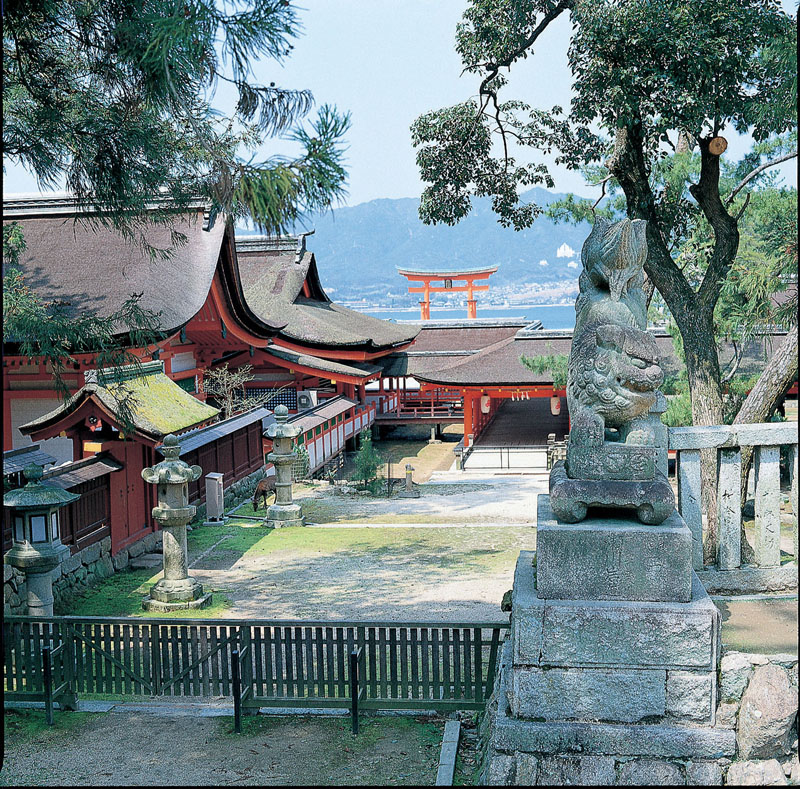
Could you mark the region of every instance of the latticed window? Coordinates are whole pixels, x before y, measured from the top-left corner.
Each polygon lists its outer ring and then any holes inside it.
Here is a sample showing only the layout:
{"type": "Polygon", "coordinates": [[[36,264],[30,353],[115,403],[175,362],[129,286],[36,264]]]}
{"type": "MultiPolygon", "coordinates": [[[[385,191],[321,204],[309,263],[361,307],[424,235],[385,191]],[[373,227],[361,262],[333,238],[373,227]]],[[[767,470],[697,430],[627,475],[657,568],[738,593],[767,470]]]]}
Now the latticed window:
{"type": "Polygon", "coordinates": [[[248,393],[256,394],[269,394],[273,398],[267,403],[267,407],[274,410],[277,405],[284,405],[291,410],[297,410],[297,391],[291,388],[285,389],[280,389],[264,387],[248,387],[248,393]]]}

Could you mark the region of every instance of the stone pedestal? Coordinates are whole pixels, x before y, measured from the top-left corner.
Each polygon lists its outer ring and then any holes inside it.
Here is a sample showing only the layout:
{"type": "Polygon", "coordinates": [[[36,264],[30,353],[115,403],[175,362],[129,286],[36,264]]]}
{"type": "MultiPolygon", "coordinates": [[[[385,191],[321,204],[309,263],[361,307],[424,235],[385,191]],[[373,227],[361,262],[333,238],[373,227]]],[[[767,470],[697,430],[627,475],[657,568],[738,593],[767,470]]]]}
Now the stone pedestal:
{"type": "Polygon", "coordinates": [[[691,566],[692,536],[676,512],[659,526],[644,526],[632,518],[596,517],[575,525],[556,522],[547,496],[539,496],[537,552],[521,551],[516,570],[512,598],[511,631],[504,647],[498,679],[486,718],[488,748],[483,782],[493,784],[623,784],[622,774],[669,777],[668,783],[713,783],[720,771],[715,761],[735,753],[735,737],[731,729],[716,728],[717,671],[720,649],[720,615],[691,566]]]}
{"type": "Polygon", "coordinates": [[[404,489],[399,493],[399,497],[404,498],[418,498],[420,494],[419,490],[414,488],[413,485],[412,473],[414,469],[410,464],[406,464],[405,469],[405,480],[404,489]]]}
{"type": "Polygon", "coordinates": [[[658,602],[690,602],[692,595],[692,535],[677,510],[659,525],[644,525],[628,517],[598,516],[576,524],[558,522],[552,511],[549,496],[540,495],[538,499],[537,553],[538,557],[537,581],[539,592],[543,598],[647,601],[658,602]]]}
{"type": "Polygon", "coordinates": [[[168,611],[189,608],[202,608],[210,605],[213,596],[209,593],[204,594],[203,587],[197,580],[188,575],[187,556],[187,540],[186,523],[175,525],[162,525],[163,536],[162,545],[164,576],[150,589],[150,596],[143,599],[143,609],[151,611],[168,611]]]}
{"type": "Polygon", "coordinates": [[[614,723],[652,722],[677,723],[698,722],[713,725],[716,702],[716,664],[719,651],[720,615],[695,574],[693,578],[691,599],[688,603],[561,599],[546,598],[535,582],[533,552],[522,551],[518,561],[512,598],[511,664],[508,681],[509,707],[514,717],[551,720],[590,720],[614,723]]]}
{"type": "Polygon", "coordinates": [[[37,563],[28,566],[24,568],[27,593],[27,616],[53,617],[54,596],[53,591],[53,572],[63,559],[69,556],[69,547],[61,545],[57,551],[52,556],[44,557],[37,563]]]}

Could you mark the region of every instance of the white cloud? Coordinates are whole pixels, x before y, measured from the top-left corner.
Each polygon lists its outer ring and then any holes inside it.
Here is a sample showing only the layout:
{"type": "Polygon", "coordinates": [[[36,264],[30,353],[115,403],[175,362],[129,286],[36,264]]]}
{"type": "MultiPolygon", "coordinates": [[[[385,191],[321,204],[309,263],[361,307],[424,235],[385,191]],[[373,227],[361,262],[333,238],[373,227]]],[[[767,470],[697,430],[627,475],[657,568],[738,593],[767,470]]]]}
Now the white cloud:
{"type": "Polygon", "coordinates": [[[556,253],[557,257],[572,257],[576,254],[574,250],[564,242],[558,249],[556,253]]]}
{"type": "Polygon", "coordinates": [[[543,267],[545,267],[549,265],[547,260],[545,259],[543,259],[539,261],[539,265],[543,267]]]}
{"type": "Polygon", "coordinates": [[[574,261],[570,261],[567,265],[568,268],[572,268],[576,269],[579,267],[577,263],[574,261]]]}

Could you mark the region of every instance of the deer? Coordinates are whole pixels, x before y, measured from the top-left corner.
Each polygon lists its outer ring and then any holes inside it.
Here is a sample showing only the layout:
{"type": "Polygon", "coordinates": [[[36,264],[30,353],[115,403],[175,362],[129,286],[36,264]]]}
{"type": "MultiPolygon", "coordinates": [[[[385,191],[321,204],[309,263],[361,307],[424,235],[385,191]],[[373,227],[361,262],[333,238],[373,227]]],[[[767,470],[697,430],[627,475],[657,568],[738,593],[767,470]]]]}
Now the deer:
{"type": "Polygon", "coordinates": [[[271,493],[277,498],[275,487],[277,478],[276,475],[271,475],[260,480],[257,484],[253,498],[253,508],[254,512],[258,510],[258,503],[259,497],[263,497],[263,503],[265,510],[267,505],[267,496],[271,493]]]}

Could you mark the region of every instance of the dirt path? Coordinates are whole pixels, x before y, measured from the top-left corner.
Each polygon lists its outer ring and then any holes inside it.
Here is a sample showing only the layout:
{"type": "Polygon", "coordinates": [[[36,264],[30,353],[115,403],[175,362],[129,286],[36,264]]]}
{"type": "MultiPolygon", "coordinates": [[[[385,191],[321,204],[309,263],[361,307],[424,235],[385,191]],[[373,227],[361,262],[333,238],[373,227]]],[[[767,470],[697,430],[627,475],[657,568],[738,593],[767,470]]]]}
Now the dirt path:
{"type": "MultiPolygon", "coordinates": [[[[232,735],[232,718],[201,718],[193,716],[167,716],[117,711],[81,715],[80,724],[68,722],[69,713],[58,713],[54,728],[16,736],[6,731],[5,758],[0,780],[6,786],[35,785],[166,785],[189,786],[218,785],[430,785],[434,783],[444,722],[438,719],[398,717],[362,717],[359,736],[351,735],[347,718],[257,716],[245,720],[242,735],[232,735]]],[[[39,714],[44,713],[25,710],[23,715],[39,714]]]]}

